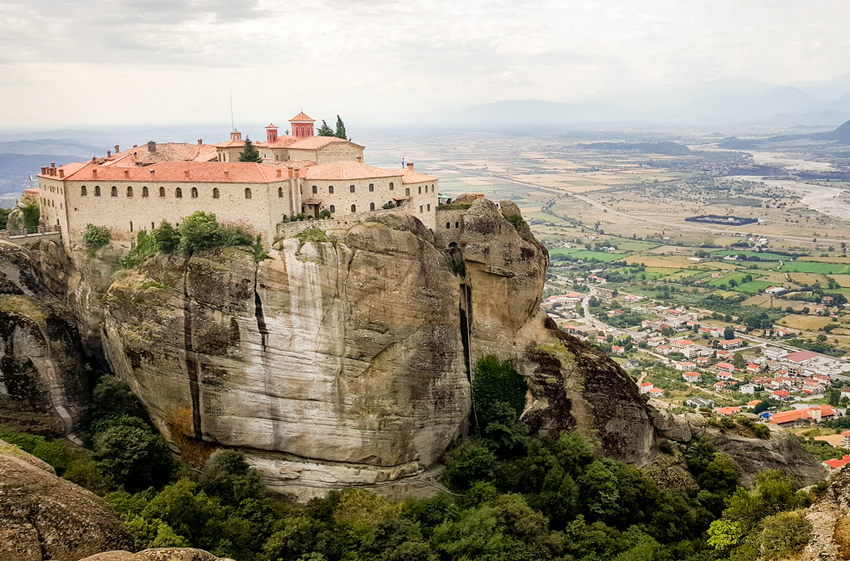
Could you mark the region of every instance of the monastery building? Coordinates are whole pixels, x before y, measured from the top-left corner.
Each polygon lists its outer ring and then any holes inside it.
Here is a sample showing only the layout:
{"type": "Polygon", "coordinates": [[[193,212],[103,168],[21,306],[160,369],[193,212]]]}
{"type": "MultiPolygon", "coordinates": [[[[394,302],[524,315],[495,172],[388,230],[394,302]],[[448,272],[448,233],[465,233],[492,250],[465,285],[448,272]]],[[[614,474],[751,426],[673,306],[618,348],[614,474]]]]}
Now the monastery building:
{"type": "Polygon", "coordinates": [[[434,230],[438,200],[438,178],[413,171],[413,163],[400,170],[387,170],[363,164],[364,147],[339,137],[314,137],[314,120],[301,112],[290,121],[292,135],[279,136],[275,125],[266,126],[267,141],[254,143],[263,163],[238,162],[239,154],[246,148],[240,132],[234,131],[228,141],[214,145],[151,142],[122,151],[108,152],[106,157],[60,166],[43,167],[38,177],[41,218],[43,226],[60,228],[63,242],[69,249],[80,245],[87,224],[109,227],[114,242],[128,246],[138,231],[155,228],[164,220],[176,224],[196,211],[213,212],[221,223],[241,223],[247,225],[267,243],[273,243],[277,226],[284,218],[303,213],[316,217],[325,209],[337,217],[374,211],[391,202],[420,220],[430,229],[434,230]]]}

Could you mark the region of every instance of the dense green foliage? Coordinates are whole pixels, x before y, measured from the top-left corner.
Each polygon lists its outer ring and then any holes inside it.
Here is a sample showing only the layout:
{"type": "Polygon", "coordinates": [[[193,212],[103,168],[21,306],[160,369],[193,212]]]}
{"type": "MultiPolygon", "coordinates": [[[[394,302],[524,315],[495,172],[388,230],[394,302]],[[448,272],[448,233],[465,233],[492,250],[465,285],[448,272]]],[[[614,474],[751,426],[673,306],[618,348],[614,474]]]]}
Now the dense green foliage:
{"type": "Polygon", "coordinates": [[[24,219],[24,224],[28,233],[32,233],[37,232],[40,220],[40,206],[36,203],[31,203],[23,206],[22,211],[24,219]]]}
{"type": "Polygon", "coordinates": [[[132,268],[141,264],[149,258],[157,254],[160,248],[155,233],[149,234],[143,230],[138,232],[135,242],[130,252],[123,256],[120,261],[121,268],[132,268]]]}
{"type": "Polygon", "coordinates": [[[252,162],[259,163],[263,161],[258,151],[254,146],[252,140],[251,142],[250,137],[246,137],[245,146],[242,152],[239,154],[238,159],[239,162],[252,162]]]}
{"type": "Polygon", "coordinates": [[[325,120],[322,120],[322,125],[318,128],[317,133],[318,136],[331,137],[336,135],[333,129],[327,124],[325,120]]]}
{"type": "Polygon", "coordinates": [[[111,239],[111,234],[108,228],[104,226],[98,226],[91,224],[87,224],[84,232],[82,238],[83,243],[90,255],[95,253],[95,252],[109,243],[111,239]]]}
{"type": "Polygon", "coordinates": [[[10,215],[13,209],[0,208],[0,230],[6,229],[9,213],[10,215]]]}
{"type": "Polygon", "coordinates": [[[525,241],[534,242],[535,240],[534,236],[528,224],[521,215],[517,214],[513,215],[507,215],[505,218],[514,226],[521,238],[525,240],[525,241]]]}
{"type": "Polygon", "coordinates": [[[474,370],[472,381],[472,396],[473,402],[472,431],[491,440],[497,448],[502,446],[513,449],[517,444],[517,437],[524,435],[517,420],[525,405],[525,398],[528,388],[524,378],[518,374],[512,362],[500,360],[492,355],[487,355],[478,360],[474,370]]]}
{"type": "Polygon", "coordinates": [[[335,136],[342,139],[347,139],[347,136],[345,126],[340,116],[338,114],[337,116],[336,129],[335,136]]]}
{"type": "Polygon", "coordinates": [[[331,242],[332,238],[323,230],[317,227],[311,227],[293,236],[298,239],[302,244],[306,242],[331,242]]]}

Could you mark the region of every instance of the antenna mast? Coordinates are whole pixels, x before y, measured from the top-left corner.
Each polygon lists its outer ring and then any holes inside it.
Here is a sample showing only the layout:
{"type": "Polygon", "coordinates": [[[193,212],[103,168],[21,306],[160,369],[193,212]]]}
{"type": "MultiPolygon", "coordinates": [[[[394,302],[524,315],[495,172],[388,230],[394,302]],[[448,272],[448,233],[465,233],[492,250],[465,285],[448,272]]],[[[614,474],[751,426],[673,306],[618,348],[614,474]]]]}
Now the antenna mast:
{"type": "Polygon", "coordinates": [[[232,95],[232,89],[230,92],[230,102],[231,118],[232,130],[235,131],[235,127],[233,115],[232,95]]]}

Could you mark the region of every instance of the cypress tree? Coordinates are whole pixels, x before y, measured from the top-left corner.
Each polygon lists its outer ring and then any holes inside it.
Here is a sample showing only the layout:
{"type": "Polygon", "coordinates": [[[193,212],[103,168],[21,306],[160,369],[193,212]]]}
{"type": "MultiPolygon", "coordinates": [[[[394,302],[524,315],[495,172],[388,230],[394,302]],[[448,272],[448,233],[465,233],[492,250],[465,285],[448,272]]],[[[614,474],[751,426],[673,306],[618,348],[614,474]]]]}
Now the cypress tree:
{"type": "Polygon", "coordinates": [[[246,137],[245,147],[243,151],[239,154],[238,160],[241,162],[254,162],[259,163],[263,161],[259,153],[254,147],[249,137],[246,137]]]}
{"type": "Polygon", "coordinates": [[[342,139],[347,139],[346,131],[345,126],[342,120],[338,114],[337,119],[336,127],[337,127],[335,136],[342,139]]]}
{"type": "Polygon", "coordinates": [[[335,131],[327,125],[326,121],[322,120],[322,124],[318,131],[318,136],[324,136],[328,137],[335,136],[335,131]]]}

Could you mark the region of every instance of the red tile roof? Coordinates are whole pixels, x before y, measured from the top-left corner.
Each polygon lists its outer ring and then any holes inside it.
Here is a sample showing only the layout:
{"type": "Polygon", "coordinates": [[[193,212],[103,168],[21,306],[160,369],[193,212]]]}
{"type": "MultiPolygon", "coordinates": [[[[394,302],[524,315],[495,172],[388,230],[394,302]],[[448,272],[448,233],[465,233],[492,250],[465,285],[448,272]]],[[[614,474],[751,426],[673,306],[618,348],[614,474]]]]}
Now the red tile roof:
{"type": "Polygon", "coordinates": [[[290,122],[314,122],[316,121],[307,115],[302,111],[290,120],[290,122]]]}
{"type": "Polygon", "coordinates": [[[845,455],[840,459],[833,459],[827,460],[823,463],[827,465],[833,469],[838,469],[849,463],[850,463],[850,455],[845,455]]]}
{"type": "Polygon", "coordinates": [[[262,164],[243,162],[161,162],[145,167],[112,167],[93,164],[86,164],[74,173],[65,176],[65,180],[95,182],[126,181],[135,181],[156,183],[169,182],[210,182],[267,183],[284,181],[289,174],[283,173],[277,178],[277,169],[262,164]],[[93,171],[97,171],[97,177],[93,178],[93,171]]]}
{"type": "Polygon", "coordinates": [[[788,360],[794,362],[800,363],[806,360],[819,356],[819,354],[815,352],[811,351],[800,351],[787,355],[783,357],[784,360],[788,360]]]}
{"type": "MultiPolygon", "coordinates": [[[[821,405],[805,409],[801,409],[777,413],[773,414],[770,418],[770,422],[776,424],[782,424],[805,419],[814,419],[812,411],[820,410],[821,418],[833,416],[835,415],[835,411],[830,405],[821,405]]],[[[774,392],[776,395],[778,392],[774,392]]]]}
{"type": "Polygon", "coordinates": [[[156,143],[156,151],[151,152],[145,144],[116,153],[112,160],[108,160],[104,165],[130,166],[135,165],[146,165],[166,161],[195,161],[206,162],[215,160],[217,156],[216,147],[212,145],[168,142],[168,143],[156,143]]]}
{"type": "Polygon", "coordinates": [[[335,180],[349,180],[379,178],[398,177],[400,173],[387,170],[352,161],[339,161],[315,166],[307,169],[303,176],[308,179],[335,180]]]}
{"type": "Polygon", "coordinates": [[[317,136],[300,139],[289,145],[289,149],[312,150],[318,150],[330,144],[339,144],[343,143],[350,144],[359,148],[365,148],[347,140],[335,137],[317,136]]]}
{"type": "Polygon", "coordinates": [[[405,169],[403,170],[395,170],[399,175],[403,175],[403,183],[409,184],[410,183],[419,183],[436,181],[438,178],[410,170],[405,169]]]}

